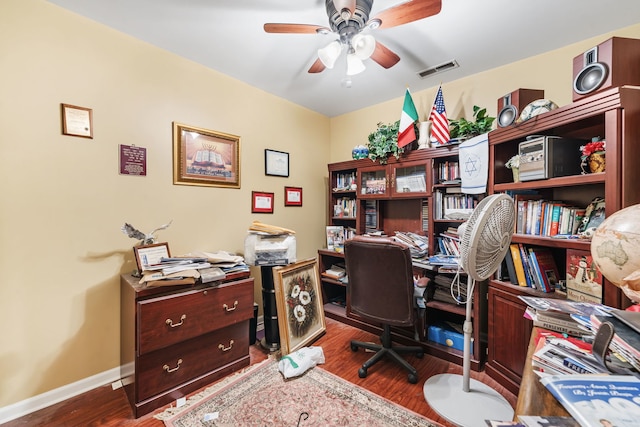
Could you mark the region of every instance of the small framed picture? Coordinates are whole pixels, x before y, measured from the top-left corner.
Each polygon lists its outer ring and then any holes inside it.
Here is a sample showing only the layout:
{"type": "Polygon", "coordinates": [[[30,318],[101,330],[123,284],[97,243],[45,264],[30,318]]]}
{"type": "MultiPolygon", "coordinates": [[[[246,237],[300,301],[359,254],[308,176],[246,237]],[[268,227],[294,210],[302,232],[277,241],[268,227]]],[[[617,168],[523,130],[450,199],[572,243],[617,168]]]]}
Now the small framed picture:
{"type": "Polygon", "coordinates": [[[302,206],[302,187],[289,187],[285,186],[285,206],[302,206]]]}
{"type": "Polygon", "coordinates": [[[289,176],[289,153],[267,149],[265,149],[265,175],[287,177],[289,176]]]}
{"type": "Polygon", "coordinates": [[[326,327],[317,259],[313,258],[285,266],[273,267],[273,276],[278,317],[282,316],[282,321],[278,322],[281,350],[283,356],[308,345],[325,333],[326,327]]]}
{"type": "Polygon", "coordinates": [[[140,246],[136,246],[133,248],[136,260],[138,271],[142,272],[150,269],[150,266],[160,263],[162,258],[170,258],[170,253],[168,243],[160,243],[140,246]]]}
{"type": "Polygon", "coordinates": [[[93,139],[92,116],[92,110],[89,108],[82,107],[61,103],[62,125],[62,133],[65,135],[78,136],[93,139]]]}
{"type": "Polygon", "coordinates": [[[252,191],[252,213],[274,213],[274,193],[252,191]]]}

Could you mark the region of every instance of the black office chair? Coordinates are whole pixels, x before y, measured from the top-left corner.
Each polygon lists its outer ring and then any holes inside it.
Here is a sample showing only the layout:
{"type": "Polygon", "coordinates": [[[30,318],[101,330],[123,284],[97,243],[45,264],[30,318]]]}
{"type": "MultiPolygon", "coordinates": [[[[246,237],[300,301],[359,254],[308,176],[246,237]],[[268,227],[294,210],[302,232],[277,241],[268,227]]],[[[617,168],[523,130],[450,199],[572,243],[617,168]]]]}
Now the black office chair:
{"type": "Polygon", "coordinates": [[[415,318],[413,273],[411,255],[408,247],[389,238],[357,236],[345,242],[344,250],[348,283],[347,289],[350,303],[350,312],[359,316],[370,322],[382,324],[381,345],[351,340],[351,351],[357,351],[359,347],[376,351],[376,354],[363,364],[358,373],[360,378],[366,378],[368,368],[387,355],[409,371],[408,381],[414,384],[418,382],[417,371],[399,354],[404,353],[415,353],[418,358],[423,357],[423,348],[418,346],[406,347],[393,347],[391,337],[391,326],[414,327],[415,318]]]}

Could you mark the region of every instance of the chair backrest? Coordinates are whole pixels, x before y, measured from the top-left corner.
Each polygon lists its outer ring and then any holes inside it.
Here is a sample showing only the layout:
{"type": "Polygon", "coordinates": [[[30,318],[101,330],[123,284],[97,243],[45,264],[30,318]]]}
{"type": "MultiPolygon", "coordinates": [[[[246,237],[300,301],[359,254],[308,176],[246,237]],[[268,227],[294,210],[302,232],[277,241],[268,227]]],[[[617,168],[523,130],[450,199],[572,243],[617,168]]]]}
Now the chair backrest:
{"type": "Polygon", "coordinates": [[[388,238],[357,236],[352,239],[346,241],[344,247],[346,267],[348,279],[347,291],[349,296],[350,311],[367,319],[395,326],[409,326],[414,324],[414,291],[412,263],[410,249],[405,245],[388,238]]]}

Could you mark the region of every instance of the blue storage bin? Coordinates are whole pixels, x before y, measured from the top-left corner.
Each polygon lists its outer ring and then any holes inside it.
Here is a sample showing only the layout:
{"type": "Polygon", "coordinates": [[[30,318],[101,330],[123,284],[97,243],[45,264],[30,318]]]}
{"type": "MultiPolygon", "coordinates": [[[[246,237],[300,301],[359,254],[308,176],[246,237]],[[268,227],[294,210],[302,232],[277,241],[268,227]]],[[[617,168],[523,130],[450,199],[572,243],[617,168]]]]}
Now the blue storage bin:
{"type": "MultiPolygon", "coordinates": [[[[432,341],[458,350],[463,351],[464,347],[464,336],[462,333],[458,332],[451,326],[445,323],[436,323],[428,327],[428,333],[427,337],[429,341],[432,341]]],[[[473,353],[473,337],[471,343],[471,353],[473,353]]]]}

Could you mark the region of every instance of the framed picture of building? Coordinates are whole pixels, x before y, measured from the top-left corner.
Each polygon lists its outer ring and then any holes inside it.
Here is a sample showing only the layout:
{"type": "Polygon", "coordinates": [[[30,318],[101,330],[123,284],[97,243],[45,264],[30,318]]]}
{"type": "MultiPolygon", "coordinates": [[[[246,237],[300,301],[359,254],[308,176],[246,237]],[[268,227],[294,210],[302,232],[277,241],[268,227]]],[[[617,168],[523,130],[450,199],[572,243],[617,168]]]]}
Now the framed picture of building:
{"type": "Polygon", "coordinates": [[[174,184],[181,185],[208,186],[234,188],[240,188],[240,136],[190,126],[173,122],[173,160],[174,184]]]}

